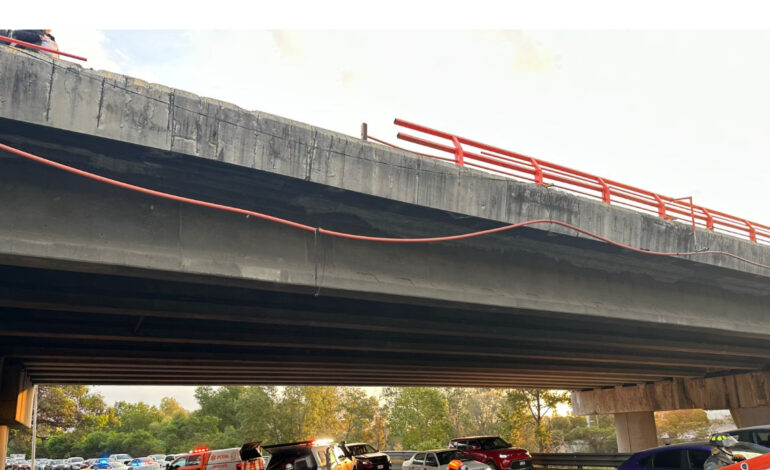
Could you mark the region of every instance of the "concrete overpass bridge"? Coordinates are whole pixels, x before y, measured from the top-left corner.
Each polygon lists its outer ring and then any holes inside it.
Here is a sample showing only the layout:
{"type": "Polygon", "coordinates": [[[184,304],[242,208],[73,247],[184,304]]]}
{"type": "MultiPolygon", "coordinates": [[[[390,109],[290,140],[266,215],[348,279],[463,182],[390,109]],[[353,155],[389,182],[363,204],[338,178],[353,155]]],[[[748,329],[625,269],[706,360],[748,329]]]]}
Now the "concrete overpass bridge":
{"type": "MultiPolygon", "coordinates": [[[[625,250],[549,223],[474,238],[438,243],[383,243],[336,237],[239,214],[164,199],[94,181],[0,151],[0,355],[3,359],[0,387],[0,425],[28,424],[27,391],[31,383],[142,384],[311,384],[547,387],[573,390],[577,412],[616,413],[622,451],[647,445],[654,434],[653,409],[700,408],[750,409],[754,418],[768,412],[770,270],[721,255],[657,256],[625,250]]],[[[693,231],[688,226],[540,186],[461,167],[173,89],[0,47],[0,142],[67,165],[135,185],[218,204],[237,207],[340,232],[396,238],[461,234],[534,219],[552,219],[570,223],[618,242],[651,251],[684,252],[693,250],[693,231]]],[[[698,230],[698,245],[729,252],[760,264],[770,265],[769,246],[706,230],[698,230]]]]}

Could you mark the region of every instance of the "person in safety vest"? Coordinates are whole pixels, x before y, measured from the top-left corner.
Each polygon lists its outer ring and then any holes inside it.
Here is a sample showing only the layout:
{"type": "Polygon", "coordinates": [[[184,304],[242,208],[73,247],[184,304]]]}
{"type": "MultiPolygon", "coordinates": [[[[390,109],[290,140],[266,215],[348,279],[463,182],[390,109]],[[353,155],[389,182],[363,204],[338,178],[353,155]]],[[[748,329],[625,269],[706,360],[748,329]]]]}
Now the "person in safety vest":
{"type": "MultiPolygon", "coordinates": [[[[54,37],[51,34],[51,29],[45,30],[14,30],[12,33],[12,37],[18,40],[45,47],[58,51],[59,49],[54,37]]],[[[22,45],[16,45],[15,47],[32,50],[39,53],[53,56],[58,58],[58,54],[45,51],[41,51],[29,48],[22,45]]]]}
{"type": "Polygon", "coordinates": [[[704,463],[704,470],[716,470],[726,466],[731,465],[737,461],[745,460],[745,457],[739,454],[733,455],[731,448],[738,443],[736,438],[728,434],[719,433],[721,434],[715,434],[710,437],[709,444],[711,448],[711,454],[704,463]]]}
{"type": "Polygon", "coordinates": [[[467,468],[463,463],[462,461],[458,459],[453,459],[455,460],[450,461],[448,465],[447,470],[467,470],[467,468]]]}

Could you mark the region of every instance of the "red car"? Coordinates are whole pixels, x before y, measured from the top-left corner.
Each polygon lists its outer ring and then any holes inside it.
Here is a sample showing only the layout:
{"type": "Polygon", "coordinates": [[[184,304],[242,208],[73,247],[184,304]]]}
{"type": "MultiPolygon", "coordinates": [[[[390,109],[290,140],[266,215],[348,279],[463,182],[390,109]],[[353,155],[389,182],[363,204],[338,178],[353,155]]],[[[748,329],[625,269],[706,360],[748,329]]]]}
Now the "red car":
{"type": "Polygon", "coordinates": [[[520,448],[516,448],[499,437],[495,436],[475,436],[451,439],[448,447],[463,451],[477,461],[487,464],[493,470],[532,470],[531,456],[527,450],[520,448]]]}

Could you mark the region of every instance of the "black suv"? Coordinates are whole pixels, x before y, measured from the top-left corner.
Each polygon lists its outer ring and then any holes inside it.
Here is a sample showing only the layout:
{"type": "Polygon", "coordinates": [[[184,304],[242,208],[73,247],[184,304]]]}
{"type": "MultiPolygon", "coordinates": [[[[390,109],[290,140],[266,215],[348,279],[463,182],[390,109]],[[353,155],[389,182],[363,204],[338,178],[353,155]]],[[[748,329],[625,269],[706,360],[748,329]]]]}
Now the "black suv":
{"type": "Polygon", "coordinates": [[[266,470],[353,470],[354,466],[353,460],[348,456],[346,451],[343,447],[328,440],[315,440],[265,446],[260,449],[270,454],[266,470]]]}
{"type": "Polygon", "coordinates": [[[343,443],[342,445],[347,449],[349,454],[354,458],[355,466],[355,470],[391,470],[391,462],[390,457],[376,449],[368,443],[343,443]]]}

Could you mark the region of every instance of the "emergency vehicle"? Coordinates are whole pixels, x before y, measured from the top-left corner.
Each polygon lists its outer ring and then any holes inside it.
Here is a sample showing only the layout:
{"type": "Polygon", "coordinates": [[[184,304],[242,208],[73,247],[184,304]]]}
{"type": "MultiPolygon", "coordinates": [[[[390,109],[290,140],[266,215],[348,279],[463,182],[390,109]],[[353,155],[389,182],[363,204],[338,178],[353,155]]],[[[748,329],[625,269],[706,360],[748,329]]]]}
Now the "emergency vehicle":
{"type": "Polygon", "coordinates": [[[718,470],[766,470],[770,469],[770,453],[745,460],[723,467],[718,470]]]}
{"type": "Polygon", "coordinates": [[[241,470],[241,457],[239,448],[233,448],[217,450],[209,450],[205,446],[191,450],[188,454],[179,457],[173,461],[168,467],[169,470],[241,470]]]}

